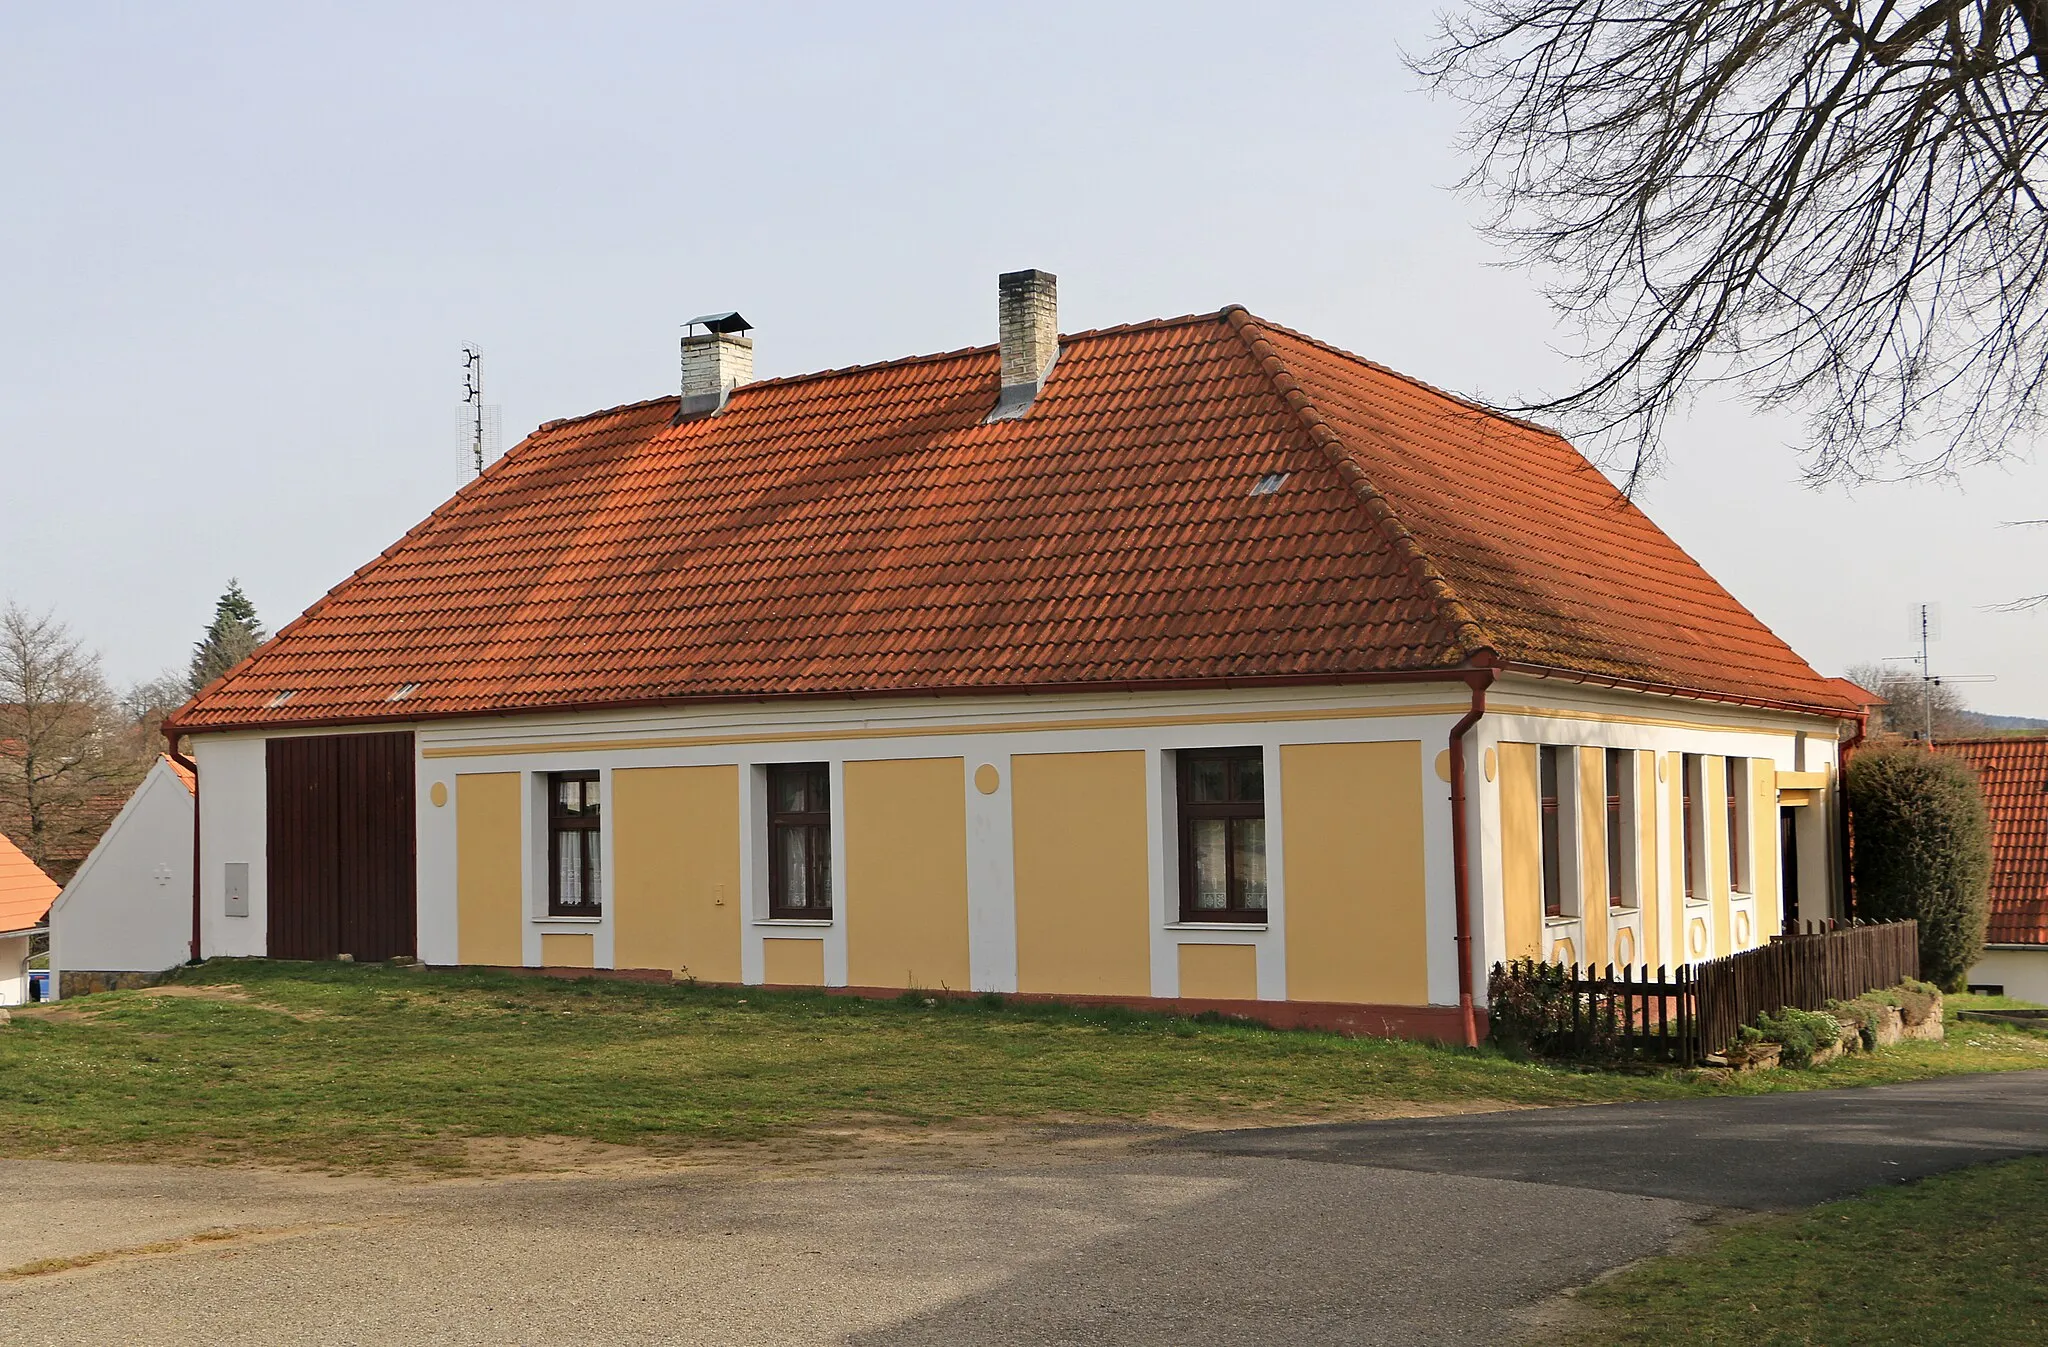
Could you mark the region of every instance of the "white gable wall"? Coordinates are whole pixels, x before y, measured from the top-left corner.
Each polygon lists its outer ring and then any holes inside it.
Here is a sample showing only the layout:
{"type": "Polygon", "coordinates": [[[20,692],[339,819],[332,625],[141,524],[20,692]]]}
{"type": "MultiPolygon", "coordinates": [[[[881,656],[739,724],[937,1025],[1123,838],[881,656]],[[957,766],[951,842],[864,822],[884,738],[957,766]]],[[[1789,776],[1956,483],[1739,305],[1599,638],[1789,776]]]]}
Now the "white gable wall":
{"type": "Polygon", "coordinates": [[[89,857],[53,905],[50,919],[52,971],[158,971],[180,964],[190,955],[194,806],[192,796],[167,762],[159,760],[115,819],[89,857]]]}

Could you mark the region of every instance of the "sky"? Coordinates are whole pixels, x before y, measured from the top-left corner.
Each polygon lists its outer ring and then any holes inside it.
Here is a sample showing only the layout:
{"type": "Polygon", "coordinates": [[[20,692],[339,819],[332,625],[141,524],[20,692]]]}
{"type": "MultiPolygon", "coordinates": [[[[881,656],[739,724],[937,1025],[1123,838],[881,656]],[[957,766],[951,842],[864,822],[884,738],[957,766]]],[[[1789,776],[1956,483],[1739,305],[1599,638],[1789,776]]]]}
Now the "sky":
{"type": "MultiPolygon", "coordinates": [[[[1484,207],[1458,194],[1460,109],[1430,96],[1400,60],[1428,40],[1429,8],[1419,4],[816,4],[101,4],[9,8],[0,53],[0,479],[0,596],[68,621],[121,685],[183,666],[229,577],[238,577],[273,630],[370,559],[466,481],[461,346],[477,343],[508,447],[542,421],[674,392],[680,325],[697,313],[738,308],[755,324],[757,374],[783,375],[993,342],[997,272],[1036,266],[1059,274],[1062,327],[1070,331],[1236,304],[1443,387],[1505,404],[1568,384],[1567,339],[1534,283],[1474,230],[1484,207]]],[[[2031,446],[1950,483],[1811,489],[1800,483],[1795,423],[1709,399],[1670,432],[1670,467],[1638,496],[1651,517],[1822,672],[1907,653],[1915,603],[1940,605],[1935,672],[1994,678],[1962,689],[1979,710],[2048,717],[2048,612],[1995,613],[1997,602],[2048,588],[2048,532],[2001,525],[2048,515],[2048,472],[2031,446]]]]}

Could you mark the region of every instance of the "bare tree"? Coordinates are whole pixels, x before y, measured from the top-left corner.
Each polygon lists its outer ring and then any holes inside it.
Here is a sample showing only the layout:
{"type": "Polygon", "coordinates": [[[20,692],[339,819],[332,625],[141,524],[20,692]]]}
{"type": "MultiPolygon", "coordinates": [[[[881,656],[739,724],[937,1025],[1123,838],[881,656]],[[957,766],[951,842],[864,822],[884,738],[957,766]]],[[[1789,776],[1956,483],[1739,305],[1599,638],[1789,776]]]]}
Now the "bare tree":
{"type": "Polygon", "coordinates": [[[103,677],[97,657],[51,614],[36,615],[12,603],[0,610],[0,829],[57,881],[66,881],[150,759],[141,752],[103,677]]]}
{"type": "Polygon", "coordinates": [[[1943,472],[1999,456],[2040,425],[2048,376],[2048,212],[2039,178],[2048,123],[2048,0],[1473,0],[1413,65],[1430,83],[1472,108],[1470,187],[1496,202],[1488,229],[1546,276],[1548,295],[1579,326],[1588,378],[1568,393],[1521,408],[1567,422],[1634,483],[1656,466],[1664,421],[1699,387],[1731,383],[1762,407],[1800,407],[1809,417],[1802,460],[1816,480],[1943,472]]]}
{"type": "Polygon", "coordinates": [[[1886,704],[1876,709],[1868,728],[1871,733],[1886,733],[1912,738],[1931,732],[1936,740],[1964,737],[1984,733],[1985,722],[1969,710],[1962,695],[1951,685],[1923,680],[1917,672],[1887,669],[1880,665],[1865,663],[1848,668],[1845,678],[1885,698],[1886,704]]]}

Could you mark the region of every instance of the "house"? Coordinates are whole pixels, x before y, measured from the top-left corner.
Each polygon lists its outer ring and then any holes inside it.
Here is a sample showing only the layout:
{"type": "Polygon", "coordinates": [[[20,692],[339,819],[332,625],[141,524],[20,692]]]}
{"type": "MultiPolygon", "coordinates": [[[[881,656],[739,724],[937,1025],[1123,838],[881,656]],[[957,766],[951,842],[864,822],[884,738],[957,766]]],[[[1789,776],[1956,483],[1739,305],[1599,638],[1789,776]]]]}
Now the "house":
{"type": "Polygon", "coordinates": [[[134,790],[49,911],[52,979],[60,996],[122,983],[127,975],[155,973],[185,962],[191,952],[196,777],[188,766],[162,755],[134,790]]]}
{"type": "Polygon", "coordinates": [[[2048,738],[2011,736],[1937,742],[1934,751],[1960,758],[1974,769],[1981,785],[1992,829],[1993,866],[1986,954],[1967,974],[1968,985],[2019,998],[2048,1003],[2048,738]]]}
{"type": "Polygon", "coordinates": [[[650,971],[723,983],[991,992],[1224,1008],[1278,1022],[1461,1037],[1492,961],[1525,954],[1596,963],[1674,964],[1762,944],[1787,919],[1837,911],[1837,762],[1860,719],[1845,699],[1559,437],[1249,314],[1244,308],[1059,335],[1054,277],[1030,270],[1001,277],[996,345],[781,379],[752,379],[753,341],[737,312],[696,321],[682,340],[682,393],[546,424],[172,718],[200,766],[200,934],[205,953],[650,971]]]}
{"type": "Polygon", "coordinates": [[[58,886],[4,834],[0,834],[0,1007],[24,1004],[29,998],[29,964],[33,937],[46,933],[45,917],[58,892],[58,886]]]}

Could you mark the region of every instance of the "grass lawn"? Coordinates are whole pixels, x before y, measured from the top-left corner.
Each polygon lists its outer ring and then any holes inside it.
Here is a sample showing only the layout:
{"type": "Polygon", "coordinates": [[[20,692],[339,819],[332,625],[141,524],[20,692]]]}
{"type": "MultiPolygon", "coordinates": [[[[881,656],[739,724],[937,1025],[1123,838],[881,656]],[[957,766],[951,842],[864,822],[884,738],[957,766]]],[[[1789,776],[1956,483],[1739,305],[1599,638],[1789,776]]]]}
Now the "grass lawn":
{"type": "Polygon", "coordinates": [[[1098,1120],[1249,1124],[1403,1111],[1664,1098],[1897,1081],[1958,1072],[2048,1066],[2048,1036],[1991,1025],[1958,1026],[1948,1043],[1909,1044],[1805,1072],[1774,1072],[1723,1080],[1670,1073],[1611,1074],[1516,1062],[1491,1053],[1129,1013],[967,1000],[872,1002],[814,994],[549,980],[501,974],[231,960],[183,971],[170,988],[95,995],[0,1029],[0,1154],[90,1158],[247,1160],[346,1169],[394,1167],[463,1168],[471,1139],[563,1136],[667,1151],[703,1142],[760,1138],[838,1126],[1098,1120]]]}
{"type": "Polygon", "coordinates": [[[2048,1158],[2034,1157],[1944,1175],[1720,1232],[1703,1252],[1652,1260],[1581,1293],[1593,1320],[1560,1341],[1579,1347],[1684,1344],[1830,1345],[2031,1344],[2048,1340],[2048,1158]]]}

